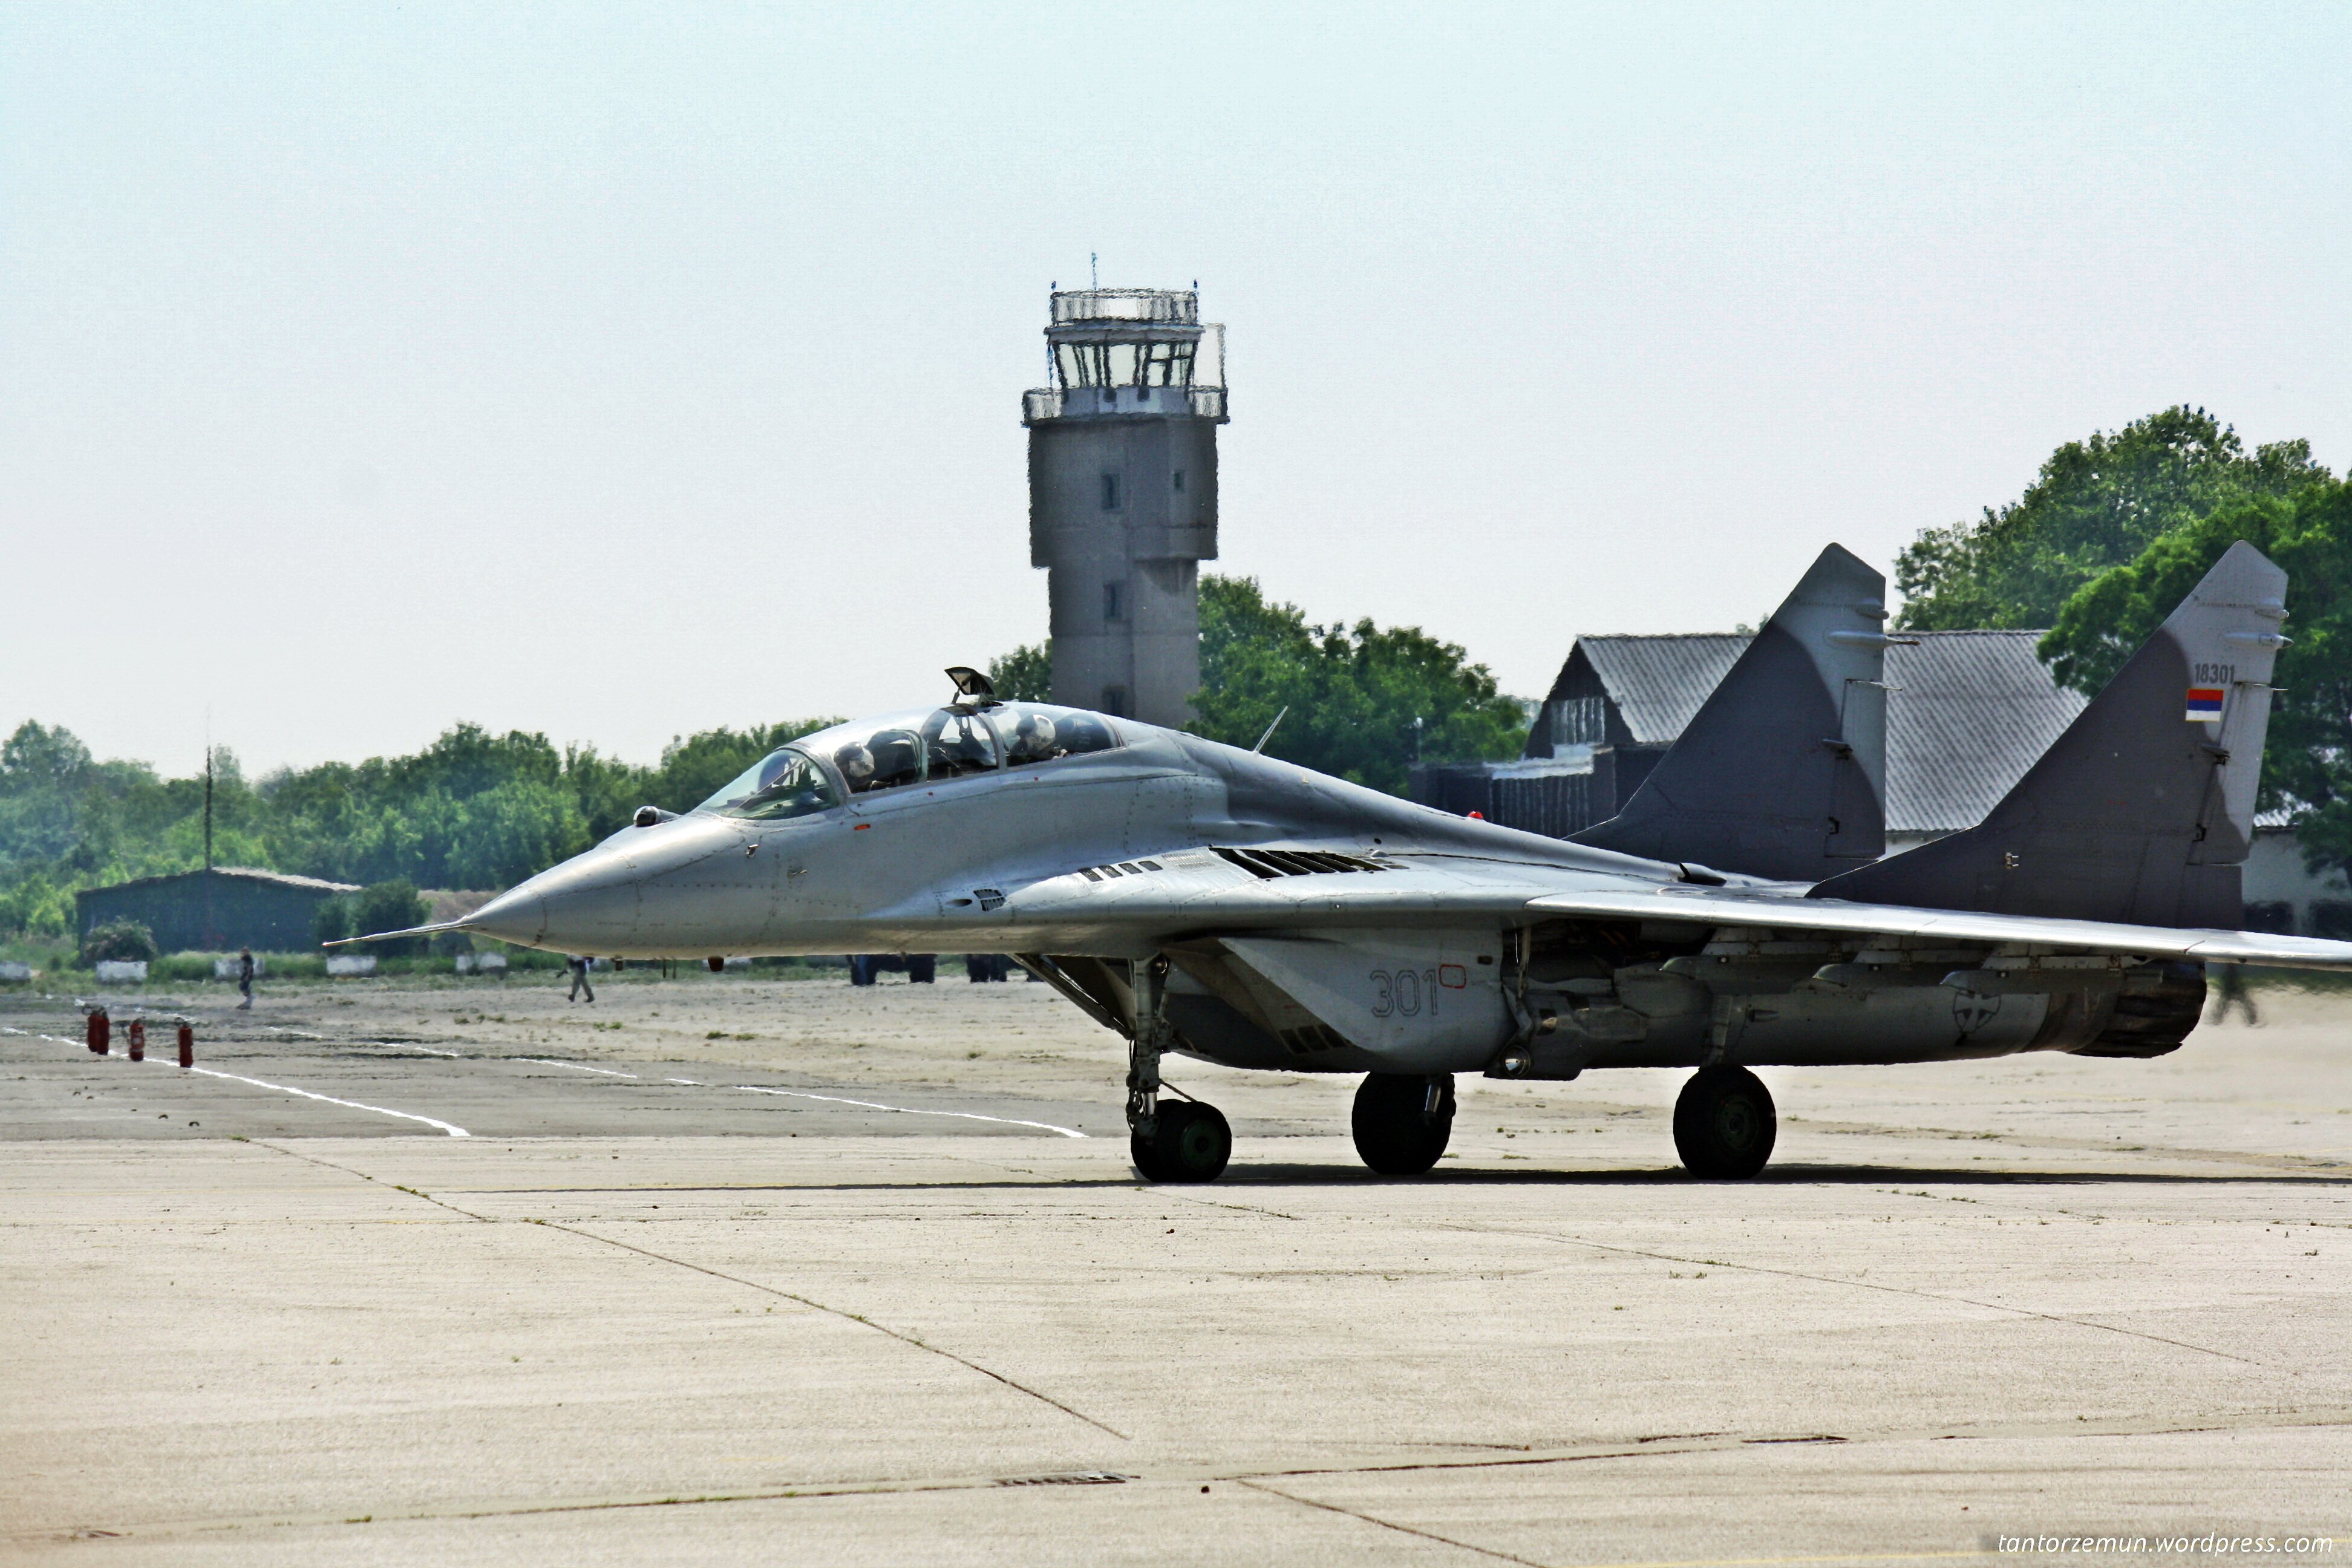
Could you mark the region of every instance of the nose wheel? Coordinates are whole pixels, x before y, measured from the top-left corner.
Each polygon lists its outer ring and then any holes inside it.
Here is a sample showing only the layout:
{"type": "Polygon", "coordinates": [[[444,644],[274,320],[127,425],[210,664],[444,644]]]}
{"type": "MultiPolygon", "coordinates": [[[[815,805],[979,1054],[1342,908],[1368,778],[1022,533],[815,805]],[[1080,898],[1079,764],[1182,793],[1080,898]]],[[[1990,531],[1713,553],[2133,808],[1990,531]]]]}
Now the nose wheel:
{"type": "Polygon", "coordinates": [[[1367,1167],[1382,1175],[1407,1176],[1423,1174],[1433,1167],[1446,1148],[1456,1105],[1452,1076],[1373,1073],[1364,1079],[1354,1100],[1351,1122],[1355,1144],[1367,1167]]]}
{"type": "Polygon", "coordinates": [[[1176,1184],[1211,1183],[1223,1173],[1230,1159],[1233,1139],[1228,1121],[1214,1107],[1199,1101],[1165,1103],[1159,1108],[1150,1135],[1139,1129],[1130,1132],[1130,1151],[1136,1170],[1148,1181],[1176,1184]]]}
{"type": "Polygon", "coordinates": [[[1214,1107],[1192,1100],[1160,1103],[1160,1059],[1168,1044],[1169,1026],[1164,1016],[1166,958],[1134,964],[1131,973],[1136,1023],[1131,1038],[1127,1112],[1130,1131],[1130,1151],[1134,1167],[1147,1181],[1168,1183],[1205,1183],[1214,1181],[1226,1168],[1232,1151],[1232,1133],[1226,1119],[1214,1107]]]}
{"type": "Polygon", "coordinates": [[[1674,1134],[1677,1150],[1689,1173],[1702,1180],[1746,1180],[1759,1173],[1771,1155],[1778,1125],[1772,1099],[1763,1083],[1743,1067],[1720,1065],[1702,1068],[1686,1083],[1678,1099],[1674,1115],[1674,1134]]]}

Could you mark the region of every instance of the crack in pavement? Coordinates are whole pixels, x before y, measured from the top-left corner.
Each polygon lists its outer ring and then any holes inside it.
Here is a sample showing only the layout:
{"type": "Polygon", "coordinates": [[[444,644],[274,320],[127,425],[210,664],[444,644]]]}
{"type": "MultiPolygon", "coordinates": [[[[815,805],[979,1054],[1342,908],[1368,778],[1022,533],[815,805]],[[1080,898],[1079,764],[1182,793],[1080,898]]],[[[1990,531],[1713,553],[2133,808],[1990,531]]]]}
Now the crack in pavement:
{"type": "Polygon", "coordinates": [[[1132,1441],[1129,1436],[1047,1394],[957,1353],[862,1315],[802,1295],[555,1221],[527,1220],[520,1222],[559,1231],[775,1296],[856,1323],[970,1369],[1123,1441],[1132,1441]]]}
{"type": "MultiPolygon", "coordinates": [[[[1276,1469],[1176,1466],[1119,1478],[1122,1481],[1195,1485],[1213,1481],[1245,1487],[1306,1507],[1337,1513],[1496,1559],[1542,1568],[1524,1559],[1281,1489],[1268,1482],[1559,1465],[1612,1459],[1707,1455],[1748,1447],[1825,1442],[1864,1448],[1930,1441],[2180,1436],[2219,1431],[2289,1431],[2352,1426],[2352,1406],[2307,1411],[2252,1411],[2208,1416],[2155,1416],[2085,1422],[2011,1422],[1811,1435],[1716,1433],[1631,1437],[1498,1455],[1276,1469]]],[[[370,1514],[369,1523],[520,1517],[572,1512],[873,1495],[985,1489],[1057,1477],[965,1476],[825,1480],[683,1493],[431,1505],[370,1514]]],[[[273,1527],[353,1524],[345,1513],[313,1512],[121,1524],[118,1534],[147,1536],[273,1527]]],[[[1961,1552],[1726,1559],[1616,1564],[1612,1568],[1736,1568],[1742,1564],[1870,1563],[1980,1555],[1961,1552]]],[[[0,1533],[0,1542],[60,1539],[58,1529],[0,1533]]]]}
{"type": "MultiPolygon", "coordinates": [[[[1947,1304],[1958,1304],[2063,1325],[2116,1334],[2179,1348],[2242,1364],[2273,1370],[2268,1363],[2188,1342],[2090,1320],[1933,1291],[1860,1279],[1824,1276],[1767,1265],[1695,1258],[1607,1243],[1528,1227],[1471,1225],[1457,1221],[1432,1220],[1433,1227],[1475,1235],[1509,1235],[1582,1247],[1603,1253],[1691,1266],[1736,1270],[1910,1297],[1947,1304]]],[[[1269,1208],[1202,1197],[1158,1186],[1151,1191],[1205,1207],[1220,1207],[1286,1219],[1300,1217],[1269,1208]]]]}
{"type": "Polygon", "coordinates": [[[392,1188],[470,1219],[490,1224],[522,1224],[557,1231],[773,1296],[853,1322],[971,1370],[1123,1441],[1132,1441],[1129,1436],[1044,1393],[940,1346],[858,1314],[799,1294],[555,1221],[531,1218],[514,1220],[468,1212],[421,1190],[396,1184],[389,1184],[352,1167],[282,1148],[265,1141],[254,1141],[262,1148],[392,1188]]]}
{"type": "Polygon", "coordinates": [[[500,1223],[496,1217],[468,1211],[420,1190],[399,1184],[388,1184],[362,1171],[313,1155],[286,1148],[267,1139],[247,1139],[247,1142],[292,1158],[353,1176],[372,1184],[388,1185],[398,1191],[435,1205],[467,1219],[487,1224],[500,1223]]]}
{"type": "Polygon", "coordinates": [[[1458,1222],[1435,1222],[1443,1228],[1471,1233],[1517,1235],[1581,1247],[1601,1252],[1662,1261],[1745,1271],[1835,1286],[1843,1286],[1951,1304],[1960,1304],[2054,1323],[2116,1334],[2175,1347],[2246,1365],[2268,1368],[2268,1363],[2205,1346],[2095,1321],[1918,1289],[1853,1279],[1843,1279],[1766,1265],[1695,1258],[1521,1227],[1470,1226],[1458,1222]]]}
{"type": "Polygon", "coordinates": [[[1545,1564],[1494,1548],[1482,1547],[1329,1502],[1297,1496],[1255,1479],[1241,1479],[1234,1483],[1252,1490],[1307,1508],[1327,1511],[1387,1530],[1426,1540],[1487,1558],[1520,1565],[1524,1568],[1546,1568],[1545,1564]]]}

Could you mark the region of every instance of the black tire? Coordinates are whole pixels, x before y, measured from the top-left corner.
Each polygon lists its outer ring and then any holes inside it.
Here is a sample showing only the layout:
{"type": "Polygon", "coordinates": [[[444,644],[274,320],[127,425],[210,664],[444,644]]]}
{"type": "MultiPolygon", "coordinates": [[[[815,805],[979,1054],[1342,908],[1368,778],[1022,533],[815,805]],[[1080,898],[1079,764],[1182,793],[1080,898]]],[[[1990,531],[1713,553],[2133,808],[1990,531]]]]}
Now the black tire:
{"type": "Polygon", "coordinates": [[[1200,1101],[1163,1103],[1159,1109],[1152,1159],[1156,1173],[1150,1175],[1153,1180],[1170,1183],[1199,1184],[1215,1181],[1225,1170],[1232,1152],[1232,1134],[1228,1121],[1216,1108],[1200,1101]]]}
{"type": "Polygon", "coordinates": [[[1674,1121],[1675,1142],[1685,1169],[1701,1180],[1747,1180],[1758,1174],[1769,1161],[1777,1137],[1777,1117],[1769,1092],[1755,1074],[1735,1065],[1703,1068],[1685,1085],[1677,1100],[1674,1121]]]}
{"type": "Polygon", "coordinates": [[[1353,1103],[1351,1124],[1355,1144],[1365,1164],[1378,1173],[1395,1177],[1424,1174],[1436,1164],[1447,1147],[1456,1101],[1452,1075],[1369,1074],[1359,1089],[1353,1103]],[[1439,1090],[1437,1110],[1429,1110],[1429,1090],[1433,1084],[1439,1090]]]}
{"type": "Polygon", "coordinates": [[[909,955],[907,961],[907,969],[910,984],[934,984],[936,976],[936,954],[909,955]]]}
{"type": "Polygon", "coordinates": [[[870,986],[876,983],[876,970],[870,956],[859,954],[847,957],[852,986],[870,986]]]}
{"type": "Polygon", "coordinates": [[[1132,1163],[1138,1174],[1145,1181],[1156,1183],[1165,1180],[1155,1140],[1144,1138],[1139,1132],[1130,1130],[1130,1152],[1132,1163]]]}

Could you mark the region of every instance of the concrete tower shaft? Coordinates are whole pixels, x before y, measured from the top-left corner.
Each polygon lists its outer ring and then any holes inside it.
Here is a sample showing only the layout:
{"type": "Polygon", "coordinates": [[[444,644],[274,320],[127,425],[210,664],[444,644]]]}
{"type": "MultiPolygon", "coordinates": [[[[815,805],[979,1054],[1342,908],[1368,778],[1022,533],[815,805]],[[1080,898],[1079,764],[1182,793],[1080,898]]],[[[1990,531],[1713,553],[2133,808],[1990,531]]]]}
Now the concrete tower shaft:
{"type": "Polygon", "coordinates": [[[1024,422],[1029,429],[1032,564],[1049,570],[1054,700],[1176,726],[1191,718],[1190,699],[1199,685],[1197,563],[1217,555],[1217,426],[1226,421],[1222,326],[1199,322],[1193,291],[1092,289],[1055,292],[1047,332],[1055,384],[1024,395],[1024,422]]]}

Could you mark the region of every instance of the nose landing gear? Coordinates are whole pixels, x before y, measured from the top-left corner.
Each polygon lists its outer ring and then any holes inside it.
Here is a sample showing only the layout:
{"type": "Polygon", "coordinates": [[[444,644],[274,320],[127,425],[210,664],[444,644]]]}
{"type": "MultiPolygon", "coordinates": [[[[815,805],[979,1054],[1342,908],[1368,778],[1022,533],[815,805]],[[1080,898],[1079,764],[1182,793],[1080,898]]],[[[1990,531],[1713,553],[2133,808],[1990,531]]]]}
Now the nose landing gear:
{"type": "Polygon", "coordinates": [[[1353,1137],[1360,1157],[1370,1170],[1384,1175],[1402,1176],[1425,1174],[1444,1152],[1456,1105],[1452,1075],[1368,1074],[1355,1096],[1351,1120],[1353,1137]]]}
{"type": "Polygon", "coordinates": [[[1227,1121],[1214,1107],[1192,1100],[1160,1104],[1160,1059],[1166,1047],[1169,1029],[1163,1008],[1167,961],[1161,958],[1134,965],[1132,978],[1136,1022],[1131,1040],[1127,1112],[1130,1130],[1130,1152],[1135,1168],[1148,1182],[1203,1183],[1214,1181],[1225,1170],[1232,1150],[1232,1133],[1227,1121]]]}
{"type": "Polygon", "coordinates": [[[1139,1127],[1130,1131],[1130,1151],[1135,1169],[1149,1181],[1167,1183],[1205,1183],[1213,1181],[1224,1171],[1231,1154],[1233,1140],[1229,1123],[1220,1111],[1206,1103],[1180,1101],[1162,1105],[1157,1110],[1153,1131],[1148,1136],[1139,1127]]]}
{"type": "Polygon", "coordinates": [[[1777,1121],[1772,1099],[1763,1083],[1743,1067],[1718,1065],[1701,1068],[1685,1085],[1677,1100],[1673,1123],[1676,1148],[1689,1173],[1702,1180],[1744,1180],[1755,1176],[1768,1162],[1776,1140],[1777,1121]]]}

